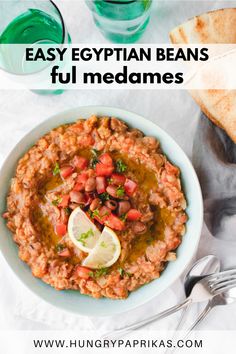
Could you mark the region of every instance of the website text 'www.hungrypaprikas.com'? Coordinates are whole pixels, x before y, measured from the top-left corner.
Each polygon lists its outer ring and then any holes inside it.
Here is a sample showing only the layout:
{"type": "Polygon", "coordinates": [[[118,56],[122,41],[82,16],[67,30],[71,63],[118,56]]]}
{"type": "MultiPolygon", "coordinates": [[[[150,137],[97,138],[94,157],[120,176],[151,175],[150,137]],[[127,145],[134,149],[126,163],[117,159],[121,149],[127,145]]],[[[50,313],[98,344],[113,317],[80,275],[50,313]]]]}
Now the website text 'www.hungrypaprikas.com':
{"type": "Polygon", "coordinates": [[[236,298],[235,228],[236,222],[235,178],[236,150],[236,6],[234,1],[93,0],[63,1],[0,0],[0,111],[1,127],[0,160],[0,351],[5,354],[64,353],[136,352],[141,353],[234,353],[236,298]]]}

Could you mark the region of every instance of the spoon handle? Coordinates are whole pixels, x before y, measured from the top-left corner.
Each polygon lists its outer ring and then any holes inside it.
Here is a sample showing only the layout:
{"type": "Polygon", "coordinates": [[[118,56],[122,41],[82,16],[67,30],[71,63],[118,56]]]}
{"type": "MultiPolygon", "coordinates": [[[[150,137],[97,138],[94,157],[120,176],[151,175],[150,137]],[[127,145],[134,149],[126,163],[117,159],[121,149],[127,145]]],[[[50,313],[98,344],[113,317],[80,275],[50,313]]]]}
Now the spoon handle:
{"type": "Polygon", "coordinates": [[[149,318],[130,325],[125,327],[118,330],[112,331],[102,336],[103,339],[114,339],[118,337],[118,338],[126,334],[132,330],[135,330],[155,321],[161,320],[162,319],[180,310],[186,306],[191,303],[191,299],[187,298],[183,302],[168,309],[149,318]]]}

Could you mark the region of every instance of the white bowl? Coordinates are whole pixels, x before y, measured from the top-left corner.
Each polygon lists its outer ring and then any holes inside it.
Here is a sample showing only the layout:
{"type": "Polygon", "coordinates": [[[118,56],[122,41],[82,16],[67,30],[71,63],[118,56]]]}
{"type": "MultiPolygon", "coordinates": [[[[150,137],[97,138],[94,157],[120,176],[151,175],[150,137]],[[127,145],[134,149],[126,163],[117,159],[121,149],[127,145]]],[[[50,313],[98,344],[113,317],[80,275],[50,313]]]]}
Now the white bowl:
{"type": "Polygon", "coordinates": [[[17,162],[22,155],[43,135],[52,129],[62,124],[72,122],[79,118],[87,118],[93,114],[104,116],[112,116],[120,118],[133,127],[140,129],[146,135],[154,136],[160,141],[162,149],[169,159],[181,169],[181,177],[183,186],[187,200],[187,212],[189,219],[187,223],[187,230],[182,242],[177,251],[177,260],[169,263],[159,278],[131,293],[126,300],[96,299],[81,294],[77,291],[57,291],[53,288],[42,281],[32,276],[30,268],[18,258],[17,245],[13,242],[11,233],[7,228],[4,220],[0,217],[0,249],[8,264],[21,281],[34,293],[49,303],[62,309],[78,314],[92,316],[106,316],[121,313],[135,308],[147,302],[157,296],[179,278],[190,262],[196,251],[199,241],[201,232],[203,217],[203,207],[201,190],[197,176],[191,163],[183,151],[169,135],[152,122],[136,114],[117,108],[97,106],[90,106],[86,107],[79,107],[56,115],[46,120],[35,128],[22,139],[11,152],[4,163],[0,172],[0,215],[6,210],[6,198],[11,179],[14,175],[17,162]]]}

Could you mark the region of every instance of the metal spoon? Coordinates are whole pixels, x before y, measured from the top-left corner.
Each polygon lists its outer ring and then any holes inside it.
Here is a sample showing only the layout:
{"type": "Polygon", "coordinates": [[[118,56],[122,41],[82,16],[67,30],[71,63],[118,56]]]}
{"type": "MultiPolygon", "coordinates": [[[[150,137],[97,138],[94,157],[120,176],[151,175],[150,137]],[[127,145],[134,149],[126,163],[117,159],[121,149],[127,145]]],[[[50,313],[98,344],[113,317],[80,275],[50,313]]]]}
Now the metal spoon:
{"type": "MultiPolygon", "coordinates": [[[[187,298],[190,294],[194,285],[202,278],[207,275],[211,274],[219,270],[220,266],[219,260],[214,256],[212,254],[201,259],[194,263],[194,264],[189,270],[186,275],[184,280],[186,284],[184,284],[186,297],[187,298]]],[[[121,329],[123,330],[115,330],[107,333],[102,336],[103,339],[108,339],[115,338],[113,337],[118,338],[122,336],[128,332],[124,333],[125,332],[125,328],[121,329]]],[[[180,323],[183,323],[182,318],[181,319],[180,323]]],[[[147,322],[148,324],[148,319],[147,322]]]]}

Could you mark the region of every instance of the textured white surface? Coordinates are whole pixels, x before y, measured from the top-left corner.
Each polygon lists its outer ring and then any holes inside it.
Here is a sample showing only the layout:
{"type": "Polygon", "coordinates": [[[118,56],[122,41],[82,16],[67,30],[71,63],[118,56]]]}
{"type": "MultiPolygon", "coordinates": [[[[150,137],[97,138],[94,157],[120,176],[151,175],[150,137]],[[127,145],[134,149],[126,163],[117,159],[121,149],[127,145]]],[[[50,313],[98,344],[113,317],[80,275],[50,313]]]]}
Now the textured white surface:
{"type": "MultiPolygon", "coordinates": [[[[156,123],[170,134],[191,158],[192,143],[194,132],[199,115],[199,109],[186,92],[182,91],[100,91],[69,91],[60,96],[38,96],[28,91],[0,91],[0,117],[1,127],[0,150],[0,164],[18,141],[31,129],[46,118],[58,112],[81,105],[110,105],[134,111],[156,123]]],[[[54,308],[41,301],[32,294],[23,286],[9,269],[2,256],[0,254],[0,329],[67,329],[92,328],[109,329],[127,324],[142,318],[147,314],[157,312],[175,303],[182,295],[183,290],[179,282],[159,297],[144,307],[127,314],[104,320],[81,318],[76,317],[54,308]]],[[[185,2],[159,1],[154,1],[152,19],[147,31],[142,39],[142,42],[159,43],[167,42],[169,30],[191,16],[209,10],[233,5],[233,1],[226,3],[221,2],[189,1],[185,2]]],[[[94,26],[89,11],[83,1],[56,1],[63,14],[70,33],[74,42],[101,43],[106,42],[94,26]]],[[[212,238],[204,228],[199,250],[198,257],[211,253],[218,254],[227,266],[233,262],[234,254],[231,244],[212,238]]],[[[215,309],[206,320],[201,328],[210,329],[236,329],[231,313],[236,310],[236,305],[215,309]]],[[[175,326],[174,316],[166,321],[151,326],[154,328],[171,327],[175,326]]]]}

